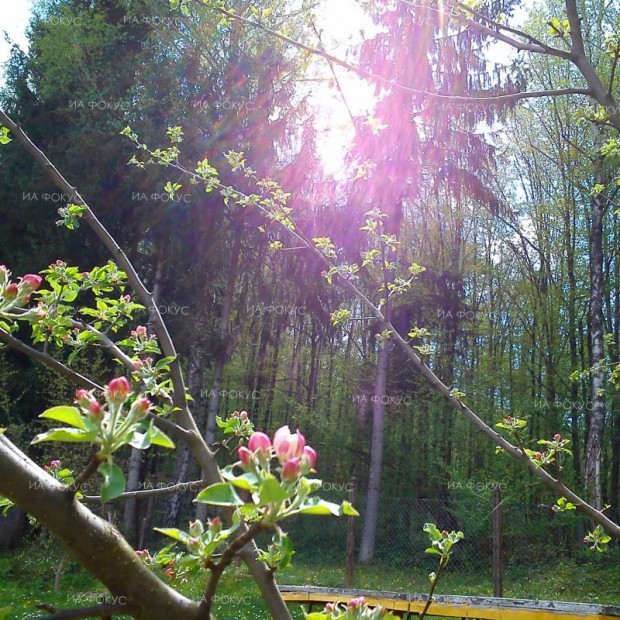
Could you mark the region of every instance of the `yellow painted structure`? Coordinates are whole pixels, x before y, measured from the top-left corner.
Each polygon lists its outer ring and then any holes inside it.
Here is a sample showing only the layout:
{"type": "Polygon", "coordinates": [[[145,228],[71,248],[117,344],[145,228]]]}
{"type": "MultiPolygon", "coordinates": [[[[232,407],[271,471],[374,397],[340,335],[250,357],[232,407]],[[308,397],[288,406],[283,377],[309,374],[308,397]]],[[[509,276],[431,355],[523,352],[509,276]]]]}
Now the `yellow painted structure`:
{"type": "MultiPolygon", "coordinates": [[[[620,607],[614,606],[552,601],[541,601],[522,599],[436,595],[427,612],[427,616],[487,620],[618,620],[620,616],[620,607]]],[[[370,606],[380,605],[408,619],[418,615],[424,608],[427,595],[357,590],[346,590],[335,588],[322,588],[307,586],[279,586],[283,599],[289,604],[297,603],[308,606],[309,611],[315,606],[323,607],[328,602],[346,602],[363,595],[370,606]]]]}

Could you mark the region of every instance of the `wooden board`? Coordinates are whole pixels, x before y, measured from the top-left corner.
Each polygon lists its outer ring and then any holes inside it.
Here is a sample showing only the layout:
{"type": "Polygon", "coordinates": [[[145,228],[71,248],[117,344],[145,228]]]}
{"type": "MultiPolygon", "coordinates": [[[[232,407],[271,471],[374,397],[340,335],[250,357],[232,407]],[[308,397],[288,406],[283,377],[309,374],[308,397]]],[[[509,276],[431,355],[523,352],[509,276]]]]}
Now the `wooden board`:
{"type": "MultiPolygon", "coordinates": [[[[486,597],[475,597],[448,595],[436,595],[427,613],[430,616],[468,618],[484,620],[617,620],[620,616],[620,607],[614,606],[579,603],[486,597]]],[[[363,595],[371,606],[380,605],[392,611],[404,612],[411,615],[421,613],[427,599],[427,595],[363,590],[353,590],[334,588],[323,588],[312,586],[278,586],[286,603],[299,603],[323,605],[329,602],[346,602],[363,595]]]]}

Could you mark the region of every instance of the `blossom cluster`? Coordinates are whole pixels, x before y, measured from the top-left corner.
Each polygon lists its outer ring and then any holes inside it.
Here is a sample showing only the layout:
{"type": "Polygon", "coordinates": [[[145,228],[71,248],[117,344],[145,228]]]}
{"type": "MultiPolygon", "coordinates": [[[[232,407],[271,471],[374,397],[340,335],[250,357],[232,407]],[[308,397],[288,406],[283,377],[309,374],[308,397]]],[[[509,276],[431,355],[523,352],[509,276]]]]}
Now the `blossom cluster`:
{"type": "Polygon", "coordinates": [[[306,475],[312,472],[317,459],[317,455],[314,449],[306,444],[304,436],[298,430],[292,434],[288,426],[283,426],[274,433],[273,443],[267,434],[260,432],[256,432],[250,437],[247,447],[241,446],[238,451],[241,467],[246,471],[256,471],[257,467],[265,466],[275,455],[281,466],[281,477],[283,481],[290,482],[297,480],[301,475],[306,475]]]}

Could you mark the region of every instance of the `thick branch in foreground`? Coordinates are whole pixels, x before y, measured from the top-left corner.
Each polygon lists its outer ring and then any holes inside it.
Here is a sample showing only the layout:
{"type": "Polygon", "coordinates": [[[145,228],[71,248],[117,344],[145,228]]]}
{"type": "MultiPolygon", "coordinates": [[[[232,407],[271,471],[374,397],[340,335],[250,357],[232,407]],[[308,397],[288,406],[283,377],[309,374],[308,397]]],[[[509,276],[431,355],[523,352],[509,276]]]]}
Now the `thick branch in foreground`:
{"type": "Polygon", "coordinates": [[[140,620],[169,620],[173,618],[198,619],[198,604],[186,598],[165,584],[143,564],[134,551],[116,529],[66,493],[66,487],[49,475],[12,444],[4,435],[0,435],[0,493],[23,508],[26,512],[33,516],[63,544],[74,558],[107,587],[116,601],[123,604],[124,612],[140,620]]]}

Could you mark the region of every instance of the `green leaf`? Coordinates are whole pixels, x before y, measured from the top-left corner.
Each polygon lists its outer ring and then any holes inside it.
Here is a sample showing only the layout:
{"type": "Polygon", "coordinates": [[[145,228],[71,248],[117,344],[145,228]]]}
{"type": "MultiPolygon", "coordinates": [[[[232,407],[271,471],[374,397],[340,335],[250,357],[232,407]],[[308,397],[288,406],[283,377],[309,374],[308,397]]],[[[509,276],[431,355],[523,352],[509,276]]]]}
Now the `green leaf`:
{"type": "Polygon", "coordinates": [[[45,410],[39,417],[53,420],[68,424],[73,427],[86,431],[89,430],[80,412],[76,407],[66,406],[58,406],[45,410]]]}
{"type": "Polygon", "coordinates": [[[174,528],[154,528],[154,531],[158,532],[173,539],[185,544],[188,542],[190,537],[189,534],[181,530],[174,528]]]}
{"type": "Polygon", "coordinates": [[[308,500],[304,501],[297,512],[301,514],[325,515],[342,516],[341,507],[337,504],[323,500],[319,498],[309,498],[308,500]]]}
{"type": "Polygon", "coordinates": [[[200,492],[194,501],[196,502],[224,506],[240,506],[244,504],[243,500],[237,495],[232,485],[228,483],[216,483],[208,487],[200,492]]]}
{"type": "Polygon", "coordinates": [[[427,548],[425,551],[425,553],[430,554],[436,554],[441,555],[441,553],[437,548],[431,547],[433,548],[427,548]]]}
{"type": "Polygon", "coordinates": [[[79,429],[69,428],[63,428],[61,429],[55,429],[36,435],[30,444],[35,444],[47,441],[53,441],[79,443],[84,442],[93,443],[97,436],[97,431],[84,431],[79,429]]]}
{"type": "Polygon", "coordinates": [[[148,431],[143,433],[136,431],[133,436],[129,442],[129,445],[139,450],[144,450],[149,448],[151,444],[151,437],[148,431]]]}
{"type": "Polygon", "coordinates": [[[9,131],[8,127],[0,126],[0,144],[5,145],[11,142],[12,140],[9,136],[9,131]]]}
{"type": "Polygon", "coordinates": [[[174,449],[175,445],[173,441],[162,431],[151,422],[152,425],[150,429],[150,440],[151,444],[161,447],[170,449],[174,449]]]}
{"type": "Polygon", "coordinates": [[[0,608],[0,620],[5,620],[11,612],[12,608],[9,606],[10,607],[6,607],[0,608]]]}
{"type": "Polygon", "coordinates": [[[256,475],[250,472],[248,472],[238,476],[225,476],[230,483],[236,487],[247,491],[254,492],[257,490],[258,484],[258,479],[256,475]]]}
{"type": "Polygon", "coordinates": [[[99,465],[98,470],[104,477],[104,481],[101,488],[101,497],[103,502],[107,502],[119,496],[125,491],[126,485],[125,478],[122,470],[119,466],[112,462],[104,462],[99,465]]]}
{"type": "Polygon", "coordinates": [[[260,485],[258,492],[259,496],[260,506],[277,502],[282,502],[290,497],[290,493],[286,491],[273,475],[269,474],[260,485]]]}
{"type": "Polygon", "coordinates": [[[342,502],[341,511],[342,515],[355,517],[360,516],[359,512],[354,508],[350,502],[346,500],[342,502]]]}

